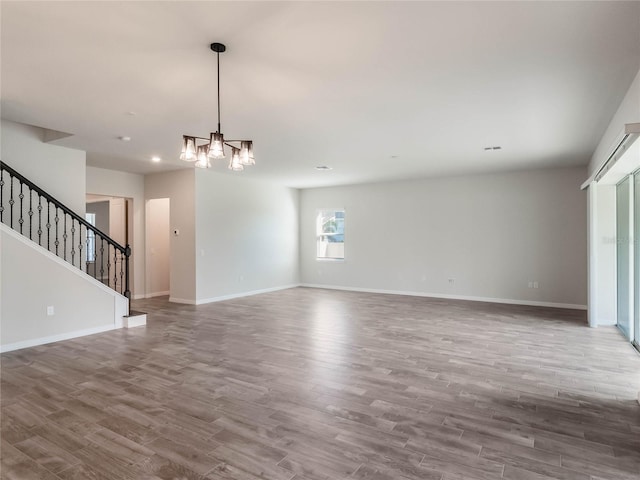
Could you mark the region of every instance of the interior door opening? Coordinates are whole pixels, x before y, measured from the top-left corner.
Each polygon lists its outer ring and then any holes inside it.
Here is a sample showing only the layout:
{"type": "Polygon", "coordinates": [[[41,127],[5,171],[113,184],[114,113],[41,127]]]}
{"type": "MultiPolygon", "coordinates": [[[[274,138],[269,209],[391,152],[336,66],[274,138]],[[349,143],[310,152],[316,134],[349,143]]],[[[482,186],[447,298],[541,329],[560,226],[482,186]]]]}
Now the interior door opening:
{"type": "MultiPolygon", "coordinates": [[[[133,198],[86,194],[86,218],[99,230],[107,235],[122,246],[131,245],[132,253],[129,266],[130,287],[134,296],[134,265],[135,247],[132,243],[133,233],[133,198]]],[[[95,245],[94,251],[94,258],[87,258],[87,262],[94,261],[105,265],[109,260],[103,261],[100,257],[100,246],[95,245]]],[[[113,280],[104,273],[98,279],[109,286],[113,280]]],[[[119,265],[114,265],[112,271],[119,271],[119,265]]],[[[120,257],[115,261],[121,261],[120,257]]]]}
{"type": "Polygon", "coordinates": [[[146,201],[146,298],[170,295],[170,198],[159,198],[146,201]]]}

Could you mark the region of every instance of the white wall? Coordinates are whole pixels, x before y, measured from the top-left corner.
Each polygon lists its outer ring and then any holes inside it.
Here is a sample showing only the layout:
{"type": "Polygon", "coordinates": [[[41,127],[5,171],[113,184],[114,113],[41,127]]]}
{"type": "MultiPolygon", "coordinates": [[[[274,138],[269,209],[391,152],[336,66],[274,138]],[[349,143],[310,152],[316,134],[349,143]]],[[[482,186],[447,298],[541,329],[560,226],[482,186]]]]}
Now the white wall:
{"type": "Polygon", "coordinates": [[[623,132],[625,124],[640,122],[640,71],[639,71],[607,128],[594,153],[589,164],[589,175],[598,168],[605,162],[615,146],[614,144],[618,136],[623,132]]]}
{"type": "Polygon", "coordinates": [[[2,161],[6,163],[20,173],[53,196],[76,213],[83,217],[85,212],[85,176],[86,152],[42,142],[44,131],[39,128],[8,121],[3,119],[0,124],[0,149],[2,161]]]}
{"type": "Polygon", "coordinates": [[[147,255],[146,264],[146,283],[148,286],[147,296],[156,296],[169,294],[170,290],[170,234],[171,230],[170,221],[170,199],[167,198],[149,199],[146,205],[146,226],[147,224],[146,237],[147,241],[146,250],[147,255]]]}
{"type": "Polygon", "coordinates": [[[107,330],[118,327],[126,310],[127,300],[48,252],[2,224],[0,228],[0,328],[1,336],[0,341],[2,352],[107,330]],[[54,316],[47,316],[47,306],[54,306],[54,316]]]}
{"type": "Polygon", "coordinates": [[[132,253],[130,260],[133,267],[132,272],[131,284],[132,298],[140,298],[145,296],[145,221],[144,217],[145,211],[145,198],[144,194],[145,188],[145,178],[141,175],[92,167],[86,167],[86,194],[131,198],[133,207],[133,232],[131,245],[132,253]]]}
{"type": "MultiPolygon", "coordinates": [[[[195,173],[193,169],[182,170],[155,174],[145,176],[145,199],[170,198],[170,219],[171,231],[178,229],[180,233],[177,237],[171,233],[170,248],[170,299],[177,302],[196,303],[196,283],[195,230],[196,226],[195,209],[196,196],[195,191],[195,173]]],[[[147,294],[153,293],[147,285],[147,294]]]]}
{"type": "Polygon", "coordinates": [[[196,170],[196,206],[197,302],[201,303],[243,294],[288,287],[299,283],[298,254],[298,190],[244,178],[240,175],[228,175],[206,170],[196,170]]]}
{"type": "Polygon", "coordinates": [[[300,200],[301,230],[301,279],[303,284],[366,289],[429,295],[502,300],[522,303],[585,306],[587,297],[587,254],[586,195],[579,187],[586,177],[586,168],[566,168],[409,181],[302,190],[300,200]],[[315,256],[315,214],[319,208],[345,208],[345,262],[316,261],[315,256]],[[538,281],[539,289],[528,288],[529,281],[538,281]]]}

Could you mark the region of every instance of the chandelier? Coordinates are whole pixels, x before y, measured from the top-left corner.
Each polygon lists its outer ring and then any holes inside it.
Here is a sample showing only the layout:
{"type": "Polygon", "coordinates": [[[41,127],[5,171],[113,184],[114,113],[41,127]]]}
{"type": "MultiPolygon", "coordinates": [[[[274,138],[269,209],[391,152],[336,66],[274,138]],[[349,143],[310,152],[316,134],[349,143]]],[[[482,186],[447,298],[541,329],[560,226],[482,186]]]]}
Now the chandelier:
{"type": "Polygon", "coordinates": [[[224,136],[221,130],[220,111],[220,64],[219,60],[220,54],[226,51],[226,45],[219,43],[212,43],[210,46],[211,50],[215,52],[217,57],[217,116],[218,122],[216,132],[210,133],[210,137],[206,138],[189,135],[183,135],[183,140],[181,153],[179,159],[188,162],[193,162],[195,167],[202,168],[211,168],[211,159],[221,159],[225,158],[225,145],[231,149],[231,157],[229,163],[228,168],[234,171],[242,171],[245,166],[255,165],[252,140],[225,140],[224,136]]]}

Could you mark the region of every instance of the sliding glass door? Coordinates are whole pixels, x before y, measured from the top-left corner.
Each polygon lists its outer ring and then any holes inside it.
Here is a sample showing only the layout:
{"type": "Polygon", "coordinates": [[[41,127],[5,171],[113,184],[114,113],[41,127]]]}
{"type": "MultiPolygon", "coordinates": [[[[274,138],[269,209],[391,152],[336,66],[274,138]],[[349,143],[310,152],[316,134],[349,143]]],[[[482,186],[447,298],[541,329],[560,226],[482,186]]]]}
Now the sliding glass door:
{"type": "Polygon", "coordinates": [[[616,186],[616,225],[617,247],[617,325],[626,337],[631,340],[630,334],[632,330],[631,319],[631,296],[630,294],[631,254],[629,241],[631,232],[630,227],[630,203],[629,199],[630,189],[630,177],[628,176],[616,186]]]}

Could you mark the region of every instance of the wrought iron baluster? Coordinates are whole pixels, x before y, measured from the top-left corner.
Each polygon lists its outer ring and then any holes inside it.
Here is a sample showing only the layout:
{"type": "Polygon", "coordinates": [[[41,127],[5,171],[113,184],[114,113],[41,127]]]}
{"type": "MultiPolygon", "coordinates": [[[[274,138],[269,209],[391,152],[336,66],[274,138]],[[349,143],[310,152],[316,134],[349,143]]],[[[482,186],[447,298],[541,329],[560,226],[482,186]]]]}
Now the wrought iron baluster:
{"type": "Polygon", "coordinates": [[[82,266],[84,262],[85,264],[85,272],[86,270],[86,260],[83,256],[83,251],[82,230],[82,225],[79,221],[79,229],[78,227],[79,237],[78,251],[79,257],[79,267],[82,272],[82,266]]]}
{"type": "Polygon", "coordinates": [[[120,252],[120,293],[124,295],[125,290],[124,273],[125,260],[125,256],[124,252],[120,252]]]}
{"type": "Polygon", "coordinates": [[[90,251],[89,232],[89,228],[87,231],[87,257],[91,256],[91,257],[93,261],[93,265],[94,269],[93,276],[95,279],[95,273],[96,253],[97,255],[95,248],[95,232],[93,232],[94,236],[93,249],[93,251],[90,251]]]}
{"type": "Polygon", "coordinates": [[[54,219],[55,223],[55,243],[54,241],[56,255],[59,256],[59,251],[58,253],[60,241],[59,240],[59,219],[58,208],[59,207],[55,206],[55,215],[54,219]]]}
{"type": "Polygon", "coordinates": [[[67,240],[68,236],[67,231],[67,215],[68,214],[64,213],[64,220],[63,247],[63,257],[66,262],[67,256],[67,240]]]}
{"type": "Polygon", "coordinates": [[[111,279],[110,275],[111,257],[109,251],[110,246],[111,245],[107,244],[107,285],[111,286],[110,285],[111,279]]]}
{"type": "Polygon", "coordinates": [[[29,189],[29,209],[28,213],[29,217],[29,239],[33,240],[32,233],[32,223],[33,217],[34,211],[33,213],[32,198],[33,190],[29,189]]]}
{"type": "Polygon", "coordinates": [[[117,256],[118,250],[117,250],[114,245],[114,284],[113,288],[117,291],[117,269],[116,271],[117,265],[117,256]]]}
{"type": "Polygon", "coordinates": [[[51,225],[50,220],[50,202],[47,198],[47,221],[46,225],[47,231],[47,250],[51,251],[50,246],[50,229],[51,225]]]}
{"type": "Polygon", "coordinates": [[[10,225],[12,229],[13,227],[13,206],[15,202],[14,203],[13,194],[13,178],[14,177],[10,176],[10,197],[9,201],[10,209],[10,225]]]}
{"type": "Polygon", "coordinates": [[[38,222],[39,224],[37,234],[38,232],[38,241],[39,245],[42,245],[42,197],[39,193],[38,196],[38,208],[37,206],[38,214],[38,222]]]}
{"type": "Polygon", "coordinates": [[[94,231],[93,240],[93,252],[94,272],[94,278],[98,279],[97,278],[97,237],[95,232],[94,231]]]}
{"type": "Polygon", "coordinates": [[[71,264],[75,266],[75,230],[76,232],[75,225],[75,219],[72,218],[71,223],[72,221],[71,232],[71,264]]]}
{"type": "Polygon", "coordinates": [[[101,235],[100,260],[101,265],[100,274],[100,280],[103,284],[104,274],[104,239],[101,235]]]}
{"type": "Polygon", "coordinates": [[[20,228],[20,232],[22,235],[23,231],[23,225],[24,221],[23,214],[23,202],[24,196],[23,189],[23,185],[22,181],[18,180],[20,181],[20,191],[19,195],[20,205],[20,216],[18,221],[20,228]]]}

